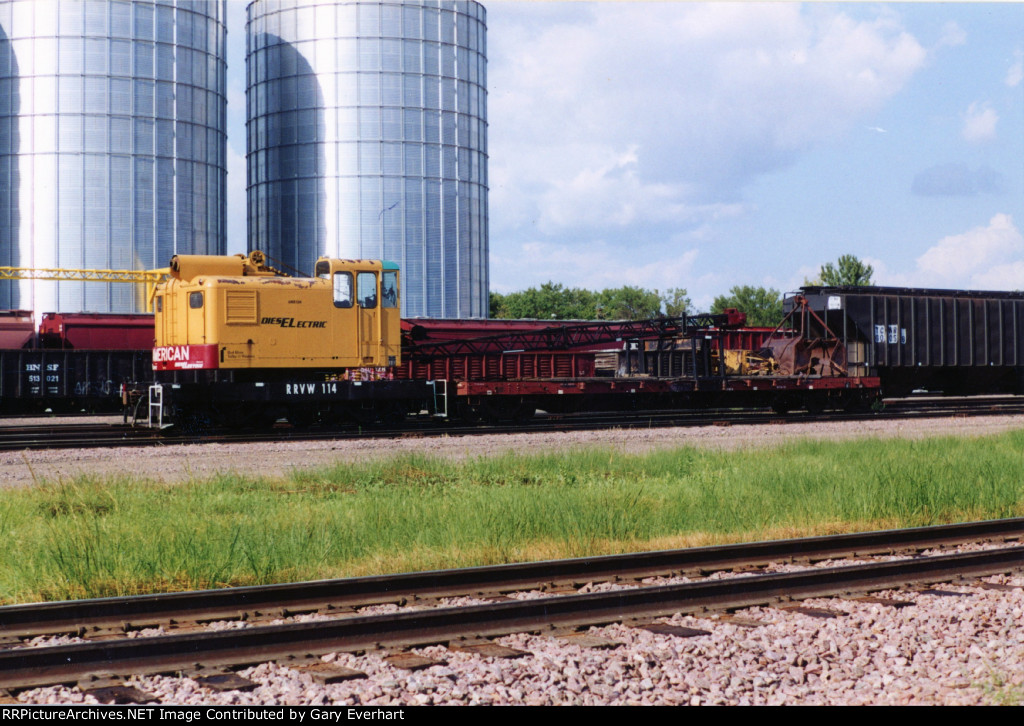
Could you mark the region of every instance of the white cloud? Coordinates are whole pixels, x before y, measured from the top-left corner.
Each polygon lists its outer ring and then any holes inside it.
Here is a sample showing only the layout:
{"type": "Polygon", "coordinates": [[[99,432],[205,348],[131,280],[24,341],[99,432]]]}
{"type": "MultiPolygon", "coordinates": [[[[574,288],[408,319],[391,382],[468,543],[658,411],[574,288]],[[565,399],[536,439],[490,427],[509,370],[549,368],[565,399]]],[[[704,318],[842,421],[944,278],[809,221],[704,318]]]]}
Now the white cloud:
{"type": "Polygon", "coordinates": [[[960,287],[978,289],[1008,288],[1013,289],[1020,288],[1024,269],[1024,237],[1015,225],[1010,215],[1001,213],[993,216],[986,226],[976,227],[961,234],[946,236],[917,259],[917,270],[914,274],[888,280],[888,284],[909,284],[919,286],[960,287]]]}
{"type": "Polygon", "coordinates": [[[505,293],[538,286],[548,281],[555,281],[570,287],[580,287],[595,290],[631,285],[661,291],[677,287],[687,287],[688,281],[693,279],[698,250],[679,245],[673,250],[660,249],[656,255],[647,253],[646,245],[639,245],[627,262],[622,261],[618,250],[602,241],[591,243],[584,255],[571,245],[545,241],[532,241],[517,246],[508,253],[491,253],[491,279],[501,277],[490,286],[495,291],[505,293]]]}
{"type": "Polygon", "coordinates": [[[881,286],[904,287],[926,287],[930,285],[923,281],[919,276],[915,277],[915,273],[909,273],[901,272],[891,269],[885,261],[881,260],[873,260],[869,263],[873,267],[872,284],[881,286]]]}
{"type": "MultiPolygon", "coordinates": [[[[593,226],[627,226],[639,221],[652,222],[670,221],[685,222],[695,219],[719,218],[738,214],[742,208],[739,204],[691,204],[683,202],[689,195],[688,185],[641,181],[637,151],[635,146],[621,153],[612,153],[603,148],[593,149],[574,165],[578,172],[570,179],[554,179],[546,190],[542,191],[538,201],[542,231],[556,233],[560,227],[572,225],[593,226]]],[[[568,149],[568,157],[573,156],[573,149],[568,149]]]]}
{"type": "Polygon", "coordinates": [[[578,223],[623,226],[641,219],[699,226],[722,214],[735,214],[743,187],[762,174],[791,164],[797,155],[864,122],[907,83],[924,62],[926,52],[886,9],[869,20],[858,20],[833,7],[779,3],[653,3],[640,13],[629,3],[600,3],[562,10],[542,26],[532,20],[533,7],[492,5],[489,12],[490,75],[488,105],[494,239],[528,224],[549,234],[578,223]]]}
{"type": "Polygon", "coordinates": [[[975,289],[992,290],[1019,290],[1024,289],[1024,259],[995,265],[987,270],[979,272],[972,276],[970,287],[975,289]]]}
{"type": "Polygon", "coordinates": [[[248,253],[247,244],[246,160],[245,154],[236,151],[231,142],[227,146],[227,170],[228,174],[227,183],[227,254],[248,253]]]}
{"type": "Polygon", "coordinates": [[[999,118],[998,113],[986,104],[974,102],[969,107],[964,117],[963,136],[968,142],[977,143],[993,139],[996,135],[996,128],[999,118]]]}
{"type": "Polygon", "coordinates": [[[226,97],[228,106],[232,113],[237,113],[243,117],[246,112],[246,96],[245,89],[241,88],[236,85],[228,85],[226,97]]]}

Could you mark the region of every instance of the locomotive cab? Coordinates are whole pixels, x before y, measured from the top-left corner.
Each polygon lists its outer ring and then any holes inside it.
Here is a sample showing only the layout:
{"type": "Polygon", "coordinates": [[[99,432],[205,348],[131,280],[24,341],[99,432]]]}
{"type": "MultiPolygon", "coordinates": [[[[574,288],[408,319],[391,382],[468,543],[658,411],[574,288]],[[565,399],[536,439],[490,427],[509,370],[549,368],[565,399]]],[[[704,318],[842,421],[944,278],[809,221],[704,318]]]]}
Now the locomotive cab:
{"type": "Polygon", "coordinates": [[[397,264],[390,262],[320,258],[313,278],[289,277],[267,266],[262,253],[254,252],[246,256],[176,256],[171,263],[171,279],[159,286],[155,294],[156,344],[153,361],[154,370],[302,370],[319,369],[336,374],[348,369],[394,367],[400,363],[399,277],[397,264]]]}
{"type": "Polygon", "coordinates": [[[329,282],[332,303],[335,313],[347,322],[348,337],[337,344],[355,348],[354,355],[361,356],[365,366],[397,365],[400,351],[400,320],[398,290],[398,266],[390,262],[371,263],[369,268],[364,261],[319,258],[315,268],[316,279],[329,282]],[[387,359],[386,363],[372,362],[387,359]]]}

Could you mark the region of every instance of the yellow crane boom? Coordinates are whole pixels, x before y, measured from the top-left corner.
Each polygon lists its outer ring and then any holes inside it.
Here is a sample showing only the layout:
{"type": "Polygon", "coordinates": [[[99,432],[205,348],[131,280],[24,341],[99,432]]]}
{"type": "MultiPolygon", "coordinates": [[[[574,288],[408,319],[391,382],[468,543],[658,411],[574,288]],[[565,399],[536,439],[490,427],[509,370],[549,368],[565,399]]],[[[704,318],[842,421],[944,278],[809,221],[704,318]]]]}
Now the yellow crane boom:
{"type": "Polygon", "coordinates": [[[70,269],[62,268],[28,268],[0,266],[0,280],[35,280],[137,283],[146,284],[147,309],[152,312],[153,295],[156,284],[168,278],[170,274],[169,267],[151,270],[70,269]]]}

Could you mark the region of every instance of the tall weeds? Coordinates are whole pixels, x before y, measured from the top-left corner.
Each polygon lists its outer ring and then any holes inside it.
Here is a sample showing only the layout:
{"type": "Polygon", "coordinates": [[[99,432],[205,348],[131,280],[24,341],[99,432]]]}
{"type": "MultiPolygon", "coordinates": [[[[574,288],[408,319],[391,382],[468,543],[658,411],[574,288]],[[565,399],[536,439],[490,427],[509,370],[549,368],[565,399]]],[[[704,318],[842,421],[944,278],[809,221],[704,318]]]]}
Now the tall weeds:
{"type": "Polygon", "coordinates": [[[230,475],[178,485],[86,478],[0,493],[0,531],[6,544],[0,557],[0,600],[7,602],[114,595],[472,565],[898,526],[913,526],[1024,514],[1024,431],[980,439],[937,439],[918,441],[799,442],[772,449],[720,452],[685,447],[638,456],[601,448],[546,455],[510,455],[457,462],[414,455],[359,465],[348,464],[274,480],[230,475]]]}

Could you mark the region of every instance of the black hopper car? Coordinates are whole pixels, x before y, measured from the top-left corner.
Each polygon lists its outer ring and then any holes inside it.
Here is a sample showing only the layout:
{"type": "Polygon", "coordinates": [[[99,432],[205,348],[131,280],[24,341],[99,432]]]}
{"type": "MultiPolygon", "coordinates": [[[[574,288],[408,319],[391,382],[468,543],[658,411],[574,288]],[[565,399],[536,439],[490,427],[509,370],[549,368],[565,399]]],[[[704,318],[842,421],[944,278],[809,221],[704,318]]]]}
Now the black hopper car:
{"type": "Polygon", "coordinates": [[[11,414],[46,412],[116,411],[138,396],[152,378],[153,315],[129,314],[43,314],[38,325],[32,311],[0,311],[0,413],[11,414]]]}
{"type": "Polygon", "coordinates": [[[951,395],[1024,394],[1024,293],[878,287],[806,287],[784,302],[789,312],[800,297],[847,349],[850,375],[878,376],[884,396],[904,396],[918,389],[951,395]]]}

